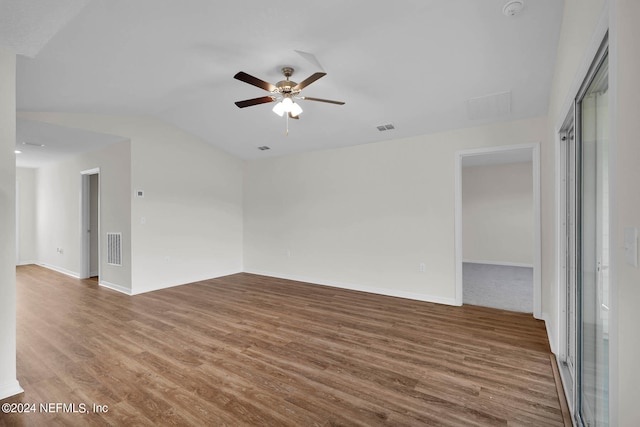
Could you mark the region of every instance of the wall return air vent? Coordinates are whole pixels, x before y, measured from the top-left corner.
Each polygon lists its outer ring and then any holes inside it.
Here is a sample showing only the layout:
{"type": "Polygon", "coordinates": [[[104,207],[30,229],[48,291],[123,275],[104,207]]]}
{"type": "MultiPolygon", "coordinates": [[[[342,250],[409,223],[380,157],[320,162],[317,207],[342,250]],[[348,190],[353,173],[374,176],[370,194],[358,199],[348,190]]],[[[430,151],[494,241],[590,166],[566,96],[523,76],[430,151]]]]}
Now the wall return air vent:
{"type": "Polygon", "coordinates": [[[107,264],[117,266],[122,266],[122,233],[107,233],[107,264]]]}

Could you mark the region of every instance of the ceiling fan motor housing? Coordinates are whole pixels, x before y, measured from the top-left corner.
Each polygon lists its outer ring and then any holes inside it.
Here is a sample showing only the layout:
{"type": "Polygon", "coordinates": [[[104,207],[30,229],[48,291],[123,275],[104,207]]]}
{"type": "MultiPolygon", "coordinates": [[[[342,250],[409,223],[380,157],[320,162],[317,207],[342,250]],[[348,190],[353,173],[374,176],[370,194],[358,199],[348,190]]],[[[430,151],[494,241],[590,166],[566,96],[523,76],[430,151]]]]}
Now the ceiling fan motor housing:
{"type": "MultiPolygon", "coordinates": [[[[277,83],[276,84],[279,93],[286,93],[284,94],[294,93],[293,89],[297,84],[296,82],[285,80],[287,81],[281,81],[277,83]]],[[[297,92],[301,92],[299,91],[294,91],[297,92]]]]}
{"type": "Polygon", "coordinates": [[[294,68],[290,67],[283,67],[282,72],[286,79],[287,80],[280,81],[274,85],[278,88],[278,92],[283,93],[293,93],[292,89],[298,84],[288,79],[294,74],[294,68]]]}

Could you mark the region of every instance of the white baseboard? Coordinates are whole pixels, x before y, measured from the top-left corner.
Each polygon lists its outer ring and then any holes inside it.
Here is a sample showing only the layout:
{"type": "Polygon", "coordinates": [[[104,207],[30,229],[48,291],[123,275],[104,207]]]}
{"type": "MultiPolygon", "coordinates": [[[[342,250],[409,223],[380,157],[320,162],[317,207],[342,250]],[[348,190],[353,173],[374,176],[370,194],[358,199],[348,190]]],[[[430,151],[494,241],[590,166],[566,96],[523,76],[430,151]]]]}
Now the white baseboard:
{"type": "Polygon", "coordinates": [[[164,283],[158,284],[154,282],[154,287],[151,288],[147,287],[141,289],[141,286],[138,282],[137,286],[134,282],[130,295],[137,295],[158,290],[165,289],[208,280],[244,272],[242,270],[234,269],[232,270],[222,270],[203,275],[186,277],[179,282],[175,283],[175,282],[164,283]]]}
{"type": "Polygon", "coordinates": [[[133,295],[130,289],[120,285],[100,280],[99,285],[112,290],[125,294],[130,296],[133,295]]]}
{"type": "MultiPolygon", "coordinates": [[[[48,264],[37,262],[31,262],[27,264],[35,264],[42,267],[64,274],[74,278],[79,279],[80,277],[78,273],[70,271],[60,267],[53,266],[48,264]]],[[[98,285],[108,288],[128,295],[132,295],[131,290],[123,286],[104,281],[100,281],[98,285]]]]}
{"type": "Polygon", "coordinates": [[[504,262],[489,261],[475,260],[471,260],[463,259],[463,263],[483,264],[492,265],[506,266],[515,267],[519,267],[534,268],[533,264],[522,263],[504,262]]]}
{"type": "Polygon", "coordinates": [[[15,265],[17,266],[21,266],[37,264],[38,263],[34,260],[21,260],[15,265]]]}
{"type": "Polygon", "coordinates": [[[36,262],[35,264],[54,271],[70,276],[74,278],[79,279],[80,276],[79,273],[68,270],[61,267],[59,267],[51,265],[44,263],[36,262]]]}
{"type": "Polygon", "coordinates": [[[0,400],[22,393],[24,391],[17,380],[4,383],[0,384],[0,400]]]}
{"type": "Polygon", "coordinates": [[[247,273],[255,274],[290,280],[338,288],[365,292],[375,294],[408,299],[447,305],[456,305],[455,298],[449,298],[429,295],[425,294],[381,288],[332,281],[322,280],[307,277],[263,271],[249,269],[244,271],[247,273]]]}
{"type": "Polygon", "coordinates": [[[542,312],[540,318],[540,319],[544,321],[549,343],[550,343],[551,352],[558,356],[558,351],[556,339],[555,335],[551,329],[550,330],[550,325],[549,314],[545,312],[542,312]]]}

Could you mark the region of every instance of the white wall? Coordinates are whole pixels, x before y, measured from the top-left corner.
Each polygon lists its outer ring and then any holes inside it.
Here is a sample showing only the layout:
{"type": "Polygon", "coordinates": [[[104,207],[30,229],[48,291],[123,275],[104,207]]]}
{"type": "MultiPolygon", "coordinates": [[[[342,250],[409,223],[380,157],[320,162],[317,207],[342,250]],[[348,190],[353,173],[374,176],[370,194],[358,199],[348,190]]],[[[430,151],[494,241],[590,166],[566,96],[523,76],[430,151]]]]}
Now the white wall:
{"type": "Polygon", "coordinates": [[[613,91],[615,133],[612,146],[615,177],[615,198],[612,207],[614,243],[612,256],[613,262],[613,269],[617,290],[616,300],[618,333],[617,338],[617,359],[611,361],[615,381],[611,385],[618,400],[618,407],[616,413],[619,426],[640,426],[640,411],[637,406],[640,399],[640,370],[637,365],[640,358],[640,335],[637,330],[640,323],[640,270],[624,262],[623,233],[625,227],[640,227],[640,198],[638,188],[640,181],[640,122],[638,118],[640,114],[640,57],[638,49],[638,40],[640,40],[640,3],[636,0],[613,0],[611,49],[614,64],[612,72],[614,76],[613,91]]]}
{"type": "Polygon", "coordinates": [[[531,162],[480,166],[462,167],[462,218],[463,258],[465,262],[474,262],[524,266],[533,266],[533,171],[531,162]]]}
{"type": "MultiPolygon", "coordinates": [[[[242,271],[242,202],[243,162],[213,147],[194,136],[161,121],[144,117],[127,117],[81,114],[43,113],[20,113],[20,117],[126,137],[131,140],[131,182],[129,190],[130,209],[127,213],[131,220],[131,293],[138,293],[234,273],[242,271]],[[143,189],[144,198],[136,198],[133,193],[143,189]]],[[[103,183],[106,177],[101,175],[103,183]]]]}
{"type": "Polygon", "coordinates": [[[36,190],[35,177],[36,169],[30,168],[16,168],[16,180],[19,186],[18,201],[18,228],[17,232],[18,240],[18,253],[17,260],[19,265],[35,263],[37,259],[36,234],[35,223],[36,225],[36,190]]]}
{"type": "Polygon", "coordinates": [[[101,243],[106,244],[106,232],[123,232],[123,266],[111,266],[106,263],[106,252],[103,247],[100,269],[102,282],[117,289],[127,292],[131,290],[131,251],[130,238],[131,234],[130,215],[131,206],[130,143],[126,141],[92,152],[84,153],[61,162],[39,168],[36,172],[36,201],[37,259],[38,263],[74,276],[79,276],[81,271],[81,172],[89,169],[100,168],[100,195],[101,243]],[[58,248],[62,249],[62,253],[57,252],[58,248]]]}
{"type": "Polygon", "coordinates": [[[15,238],[16,232],[16,220],[15,213],[16,205],[15,194],[16,184],[15,161],[16,120],[15,115],[16,101],[15,97],[16,89],[16,59],[15,54],[0,47],[0,205],[0,399],[16,394],[22,391],[16,378],[16,280],[15,272],[16,256],[15,238]]]}
{"type": "Polygon", "coordinates": [[[147,121],[137,124],[133,134],[134,141],[132,152],[134,190],[144,189],[144,198],[135,198],[132,207],[132,227],[134,234],[133,280],[135,293],[241,272],[243,268],[242,261],[242,200],[243,162],[205,143],[193,135],[159,121],[147,121]]]}
{"type": "Polygon", "coordinates": [[[455,295],[454,209],[455,152],[462,149],[539,142],[543,140],[546,129],[546,118],[537,118],[333,150],[248,162],[245,175],[244,256],[245,270],[255,272],[371,291],[380,293],[453,304],[455,295]],[[421,262],[425,267],[425,272],[419,271],[421,262]]]}

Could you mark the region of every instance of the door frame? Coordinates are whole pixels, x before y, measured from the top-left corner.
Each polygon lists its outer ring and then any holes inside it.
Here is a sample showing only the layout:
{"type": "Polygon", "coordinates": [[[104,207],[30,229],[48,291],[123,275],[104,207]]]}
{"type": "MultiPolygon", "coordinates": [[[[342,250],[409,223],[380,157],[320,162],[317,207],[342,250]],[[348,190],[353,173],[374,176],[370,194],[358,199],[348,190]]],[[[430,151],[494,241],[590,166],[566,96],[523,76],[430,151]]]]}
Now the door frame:
{"type": "MultiPolygon", "coordinates": [[[[81,184],[80,207],[81,214],[80,229],[80,278],[85,279],[90,277],[91,271],[90,265],[91,261],[90,256],[90,251],[91,237],[88,231],[90,227],[90,205],[91,201],[90,192],[90,179],[92,175],[97,175],[100,177],[100,167],[81,171],[81,184]]],[[[98,238],[98,277],[101,277],[101,244],[100,239],[101,231],[101,179],[98,177],[98,228],[97,232],[98,238]]]]}
{"type": "Polygon", "coordinates": [[[462,162],[465,157],[486,155],[517,150],[531,150],[532,164],[533,209],[533,316],[537,319],[542,319],[541,306],[541,222],[540,199],[540,143],[529,143],[516,145],[488,147],[475,149],[462,150],[455,153],[455,216],[454,220],[455,238],[455,304],[460,306],[463,302],[463,282],[462,277],[463,257],[462,242],[463,244],[462,227],[462,162]]]}
{"type": "MultiPolygon", "coordinates": [[[[567,308],[568,303],[567,296],[568,289],[567,278],[570,266],[567,262],[569,247],[567,243],[568,224],[566,224],[567,210],[567,199],[566,184],[563,180],[567,178],[569,172],[563,161],[569,161],[566,157],[570,151],[566,146],[568,143],[569,131],[573,129],[575,139],[579,138],[579,121],[576,117],[575,101],[571,106],[567,115],[556,136],[556,231],[556,257],[558,289],[557,299],[558,303],[558,344],[555,352],[557,359],[560,376],[568,406],[572,417],[575,409],[578,360],[579,356],[578,342],[576,333],[579,326],[577,320],[577,307],[578,277],[574,278],[575,293],[576,299],[574,330],[574,337],[568,337],[569,326],[567,308]],[[569,352],[568,345],[569,339],[574,340],[575,361],[572,372],[567,372],[564,367],[569,368],[565,361],[569,352]]],[[[573,216],[578,214],[579,195],[576,188],[573,216]]],[[[574,218],[574,233],[577,233],[577,218],[574,218]]],[[[578,162],[574,166],[574,175],[578,173],[578,162]]],[[[574,176],[574,185],[577,185],[577,176],[574,176]]],[[[574,157],[577,152],[577,147],[574,147],[574,157]]],[[[573,260],[577,266],[578,258],[573,260]]],[[[577,257],[577,252],[572,255],[577,257]]]]}
{"type": "Polygon", "coordinates": [[[16,256],[16,265],[20,265],[20,249],[21,231],[20,227],[21,225],[20,218],[20,214],[21,194],[20,181],[16,179],[16,194],[15,201],[16,199],[15,208],[16,206],[15,213],[15,223],[16,231],[15,236],[16,236],[15,240],[16,256]]]}

